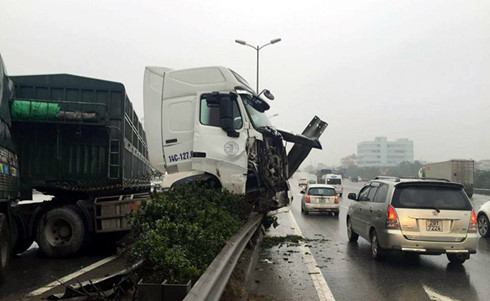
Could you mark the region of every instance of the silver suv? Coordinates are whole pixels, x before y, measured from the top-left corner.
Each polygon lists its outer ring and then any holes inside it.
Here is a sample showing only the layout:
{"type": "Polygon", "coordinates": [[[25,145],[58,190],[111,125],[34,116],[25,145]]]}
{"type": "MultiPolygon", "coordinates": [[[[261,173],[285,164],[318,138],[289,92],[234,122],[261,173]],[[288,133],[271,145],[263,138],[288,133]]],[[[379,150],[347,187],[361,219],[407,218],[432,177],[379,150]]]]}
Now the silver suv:
{"type": "Polygon", "coordinates": [[[417,179],[386,177],[377,177],[363,187],[358,195],[350,193],[347,198],[354,200],[349,207],[347,215],[347,233],[350,241],[356,241],[360,236],[371,242],[371,253],[373,258],[381,259],[391,250],[434,255],[439,255],[445,253],[450,261],[456,263],[462,263],[476,252],[478,240],[476,215],[462,185],[444,180],[423,178],[417,179]]]}

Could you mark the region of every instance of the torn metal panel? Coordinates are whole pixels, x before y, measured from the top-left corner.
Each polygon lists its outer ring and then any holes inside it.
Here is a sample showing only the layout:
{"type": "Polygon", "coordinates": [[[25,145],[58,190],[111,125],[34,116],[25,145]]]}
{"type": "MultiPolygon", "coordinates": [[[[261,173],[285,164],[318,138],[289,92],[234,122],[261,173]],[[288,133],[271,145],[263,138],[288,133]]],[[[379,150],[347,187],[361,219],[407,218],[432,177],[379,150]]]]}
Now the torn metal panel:
{"type": "MultiPolygon", "coordinates": [[[[318,143],[319,147],[315,147],[315,143],[311,142],[301,143],[307,141],[298,135],[294,135],[296,141],[292,140],[291,134],[286,133],[286,136],[296,143],[288,154],[288,178],[291,177],[301,164],[308,155],[312,148],[313,147],[321,149],[321,145],[318,139],[328,125],[327,123],[323,121],[317,116],[315,116],[305,129],[302,134],[305,138],[309,138],[318,143]]],[[[283,138],[289,141],[287,138],[283,138]]]]}

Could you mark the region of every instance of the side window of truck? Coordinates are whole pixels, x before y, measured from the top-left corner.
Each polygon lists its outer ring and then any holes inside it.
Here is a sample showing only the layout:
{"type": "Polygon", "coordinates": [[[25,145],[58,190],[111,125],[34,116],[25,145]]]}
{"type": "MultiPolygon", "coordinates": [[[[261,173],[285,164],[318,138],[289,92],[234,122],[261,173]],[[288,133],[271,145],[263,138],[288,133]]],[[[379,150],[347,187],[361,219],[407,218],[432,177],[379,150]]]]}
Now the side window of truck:
{"type": "MultiPolygon", "coordinates": [[[[208,103],[206,99],[202,97],[200,107],[200,120],[201,124],[206,125],[220,127],[220,110],[218,104],[214,104],[208,103]]],[[[233,109],[234,129],[239,129],[243,126],[243,121],[240,112],[237,101],[233,101],[233,109]]]]}

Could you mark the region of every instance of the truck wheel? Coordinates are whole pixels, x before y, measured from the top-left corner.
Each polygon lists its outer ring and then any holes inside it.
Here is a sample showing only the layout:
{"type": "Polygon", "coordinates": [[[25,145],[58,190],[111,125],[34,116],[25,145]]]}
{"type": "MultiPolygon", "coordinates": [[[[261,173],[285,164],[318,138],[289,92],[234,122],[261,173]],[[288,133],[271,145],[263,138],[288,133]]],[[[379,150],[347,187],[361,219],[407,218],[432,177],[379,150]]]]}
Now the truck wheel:
{"type": "Polygon", "coordinates": [[[16,208],[12,208],[11,213],[11,242],[12,254],[18,254],[23,252],[27,250],[31,246],[33,242],[33,238],[29,234],[27,221],[23,214],[18,210],[16,208]]]}
{"type": "Polygon", "coordinates": [[[5,215],[0,213],[0,283],[2,282],[5,276],[6,268],[7,268],[10,256],[10,248],[9,244],[10,240],[9,235],[9,230],[7,218],[5,215]]]}
{"type": "Polygon", "coordinates": [[[37,229],[37,239],[36,239],[42,253],[49,257],[66,257],[74,254],[78,252],[82,246],[85,238],[85,225],[83,220],[77,210],[72,207],[60,207],[49,210],[39,221],[37,229]]]}

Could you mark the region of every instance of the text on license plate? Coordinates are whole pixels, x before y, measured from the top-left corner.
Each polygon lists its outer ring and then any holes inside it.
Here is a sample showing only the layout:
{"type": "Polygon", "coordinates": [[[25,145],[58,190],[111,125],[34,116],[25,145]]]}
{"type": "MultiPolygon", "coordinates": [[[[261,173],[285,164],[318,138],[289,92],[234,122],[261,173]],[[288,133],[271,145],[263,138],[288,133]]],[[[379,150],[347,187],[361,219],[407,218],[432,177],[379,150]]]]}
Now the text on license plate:
{"type": "Polygon", "coordinates": [[[437,232],[441,232],[443,231],[443,227],[442,222],[441,220],[427,220],[426,223],[426,231],[437,232]]]}
{"type": "Polygon", "coordinates": [[[325,203],[326,202],[326,198],[325,197],[321,197],[320,199],[319,197],[319,202],[321,203],[325,203]]]}

